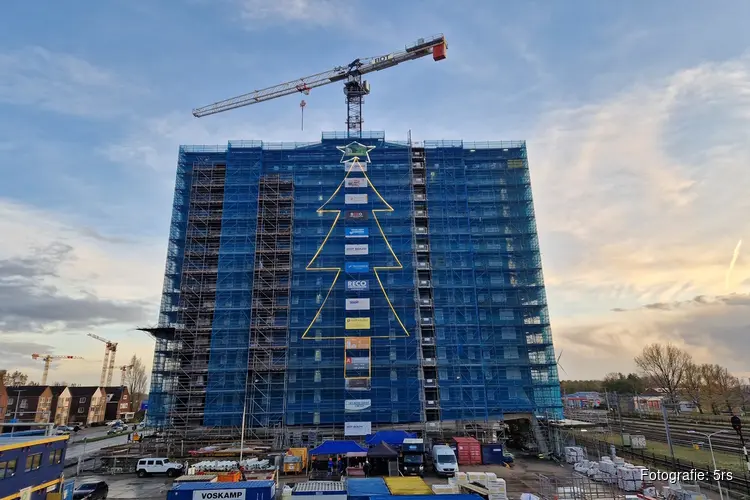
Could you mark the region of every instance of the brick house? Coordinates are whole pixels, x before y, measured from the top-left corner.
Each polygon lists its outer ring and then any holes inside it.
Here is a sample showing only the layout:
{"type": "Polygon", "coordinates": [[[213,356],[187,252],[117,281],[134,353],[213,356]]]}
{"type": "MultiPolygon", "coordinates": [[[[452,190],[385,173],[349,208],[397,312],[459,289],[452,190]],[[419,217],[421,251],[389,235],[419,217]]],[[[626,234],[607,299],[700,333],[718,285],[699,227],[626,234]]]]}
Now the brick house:
{"type": "Polygon", "coordinates": [[[7,387],[7,406],[5,410],[5,414],[6,422],[14,418],[19,422],[25,422],[46,423],[51,421],[52,411],[51,413],[53,394],[49,386],[18,386],[16,387],[7,387]]]}
{"type": "Polygon", "coordinates": [[[107,400],[105,414],[105,421],[110,421],[118,419],[124,419],[124,414],[130,412],[130,405],[131,401],[129,392],[127,387],[105,387],[104,390],[105,391],[107,400]]]}
{"type": "Polygon", "coordinates": [[[68,387],[63,391],[58,399],[57,409],[55,417],[55,422],[59,425],[70,425],[79,424],[90,425],[94,423],[104,422],[106,406],[106,394],[103,388],[87,386],[88,387],[68,387]]]}

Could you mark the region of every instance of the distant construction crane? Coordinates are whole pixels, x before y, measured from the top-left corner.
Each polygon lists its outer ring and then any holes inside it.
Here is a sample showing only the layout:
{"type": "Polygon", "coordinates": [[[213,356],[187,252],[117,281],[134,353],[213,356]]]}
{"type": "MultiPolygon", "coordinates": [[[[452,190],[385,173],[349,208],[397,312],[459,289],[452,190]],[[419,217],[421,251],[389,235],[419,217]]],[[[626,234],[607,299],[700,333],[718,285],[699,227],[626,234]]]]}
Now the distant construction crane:
{"type": "Polygon", "coordinates": [[[43,373],[40,386],[46,385],[51,362],[54,360],[71,359],[85,359],[79,356],[54,355],[43,355],[35,353],[31,355],[32,359],[36,360],[40,360],[44,362],[44,366],[43,373]]]}
{"type": "Polygon", "coordinates": [[[108,387],[111,385],[115,363],[116,352],[118,343],[106,339],[94,334],[90,333],[87,335],[106,344],[105,348],[105,352],[100,380],[100,386],[104,387],[108,387]]]}
{"type": "MultiPolygon", "coordinates": [[[[194,117],[202,117],[254,104],[297,93],[309,94],[311,89],[337,82],[343,82],[347,105],[347,133],[349,137],[360,137],[363,123],[362,108],[364,97],[370,93],[369,82],[361,80],[363,75],[388,68],[404,62],[420,58],[432,54],[434,61],[446,59],[447,45],[444,35],[440,34],[426,38],[422,38],[400,51],[377,57],[356,59],[346,66],[339,66],[331,70],[252,92],[193,110],[194,117]]],[[[422,87],[414,86],[418,90],[422,87]]],[[[305,105],[301,104],[303,111],[305,105]]]]}
{"type": "Polygon", "coordinates": [[[129,364],[131,365],[125,365],[118,367],[121,371],[121,387],[124,387],[126,385],[126,381],[130,375],[132,368],[133,370],[134,364],[129,364]]]}

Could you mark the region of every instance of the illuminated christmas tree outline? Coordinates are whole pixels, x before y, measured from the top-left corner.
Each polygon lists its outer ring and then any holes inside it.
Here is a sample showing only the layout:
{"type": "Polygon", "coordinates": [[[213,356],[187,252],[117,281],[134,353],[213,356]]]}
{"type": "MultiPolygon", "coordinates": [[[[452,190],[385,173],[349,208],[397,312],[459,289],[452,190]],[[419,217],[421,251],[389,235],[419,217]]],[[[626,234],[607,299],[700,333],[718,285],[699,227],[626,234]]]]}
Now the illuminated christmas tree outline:
{"type": "MultiPolygon", "coordinates": [[[[307,337],[308,332],[312,329],[331,295],[342,271],[342,267],[311,267],[327,242],[340,218],[341,210],[325,209],[326,205],[335,197],[344,185],[351,172],[356,168],[363,174],[368,184],[380,200],[388,208],[372,209],[371,211],[380,233],[396,263],[396,266],[373,266],[372,268],[381,290],[396,320],[403,330],[407,338],[411,335],[401,320],[390,299],[384,287],[378,271],[402,270],[403,266],[393,250],[391,245],[384,233],[376,212],[393,212],[394,210],[382,196],[369,178],[360,161],[360,154],[365,156],[364,165],[370,164],[369,152],[376,146],[367,146],[354,142],[344,146],[336,146],[343,155],[340,163],[349,164],[345,176],[333,193],[315,213],[334,213],[336,216],[329,230],[314,256],[304,269],[308,271],[323,271],[336,272],[332,283],[318,310],[303,333],[300,339],[344,339],[352,335],[346,335],[327,337],[307,337]]],[[[371,335],[362,337],[377,338],[390,338],[390,335],[382,335],[376,336],[371,335]]]]}

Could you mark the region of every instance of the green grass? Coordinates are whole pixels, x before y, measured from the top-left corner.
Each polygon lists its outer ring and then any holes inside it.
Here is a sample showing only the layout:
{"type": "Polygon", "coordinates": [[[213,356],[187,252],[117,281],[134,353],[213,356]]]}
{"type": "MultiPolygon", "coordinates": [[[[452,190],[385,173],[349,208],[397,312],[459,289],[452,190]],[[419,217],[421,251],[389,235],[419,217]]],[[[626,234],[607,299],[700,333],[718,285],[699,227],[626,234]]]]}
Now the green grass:
{"type": "MultiPolygon", "coordinates": [[[[685,446],[673,445],[675,458],[682,462],[693,462],[699,467],[708,467],[712,465],[711,453],[707,447],[698,450],[685,446]]],[[[738,454],[732,454],[724,452],[715,451],[715,455],[717,466],[720,470],[728,470],[744,472],[746,465],[743,457],[738,454]]],[[[647,450],[633,450],[634,455],[642,452],[647,456],[653,454],[671,459],[671,456],[668,444],[655,441],[651,441],[647,440],[647,450]]],[[[576,433],[584,439],[592,439],[607,442],[618,446],[622,446],[622,439],[620,435],[586,432],[588,433],[576,433]]]]}

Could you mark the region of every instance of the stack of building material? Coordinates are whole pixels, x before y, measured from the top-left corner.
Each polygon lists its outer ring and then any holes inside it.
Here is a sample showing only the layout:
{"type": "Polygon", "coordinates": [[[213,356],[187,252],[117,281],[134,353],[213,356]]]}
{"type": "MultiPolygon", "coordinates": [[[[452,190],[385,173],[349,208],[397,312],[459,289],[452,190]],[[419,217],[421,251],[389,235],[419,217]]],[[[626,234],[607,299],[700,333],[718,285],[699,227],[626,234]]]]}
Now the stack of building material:
{"type": "Polygon", "coordinates": [[[468,477],[466,472],[457,472],[455,475],[455,480],[456,480],[458,484],[464,484],[468,483],[468,477]]]}
{"type": "Polygon", "coordinates": [[[646,469],[645,467],[639,466],[635,466],[630,464],[626,464],[617,468],[618,486],[621,490],[632,492],[637,491],[641,491],[643,487],[643,479],[646,469]]]}
{"type": "Polygon", "coordinates": [[[608,457],[603,457],[599,464],[599,471],[601,475],[601,480],[606,483],[613,484],[617,482],[617,467],[613,461],[608,457]]]}
{"type": "Polygon", "coordinates": [[[433,493],[437,495],[456,494],[461,493],[457,484],[450,484],[444,485],[440,484],[435,484],[431,486],[433,493]]]}
{"type": "Polygon", "coordinates": [[[504,479],[498,478],[494,478],[493,480],[489,480],[485,486],[489,493],[488,500],[508,500],[507,493],[506,483],[504,479]]]}
{"type": "Polygon", "coordinates": [[[572,464],[576,463],[584,459],[585,459],[585,455],[584,451],[582,447],[576,447],[571,446],[571,447],[564,447],[565,455],[565,459],[567,463],[572,464]]]}
{"type": "Polygon", "coordinates": [[[583,474],[587,474],[588,469],[589,470],[591,463],[589,460],[582,460],[580,461],[575,463],[574,466],[574,470],[579,473],[583,474]]]}
{"type": "Polygon", "coordinates": [[[486,472],[468,472],[467,474],[468,482],[473,484],[477,484],[484,485],[486,482],[486,472]]]}

